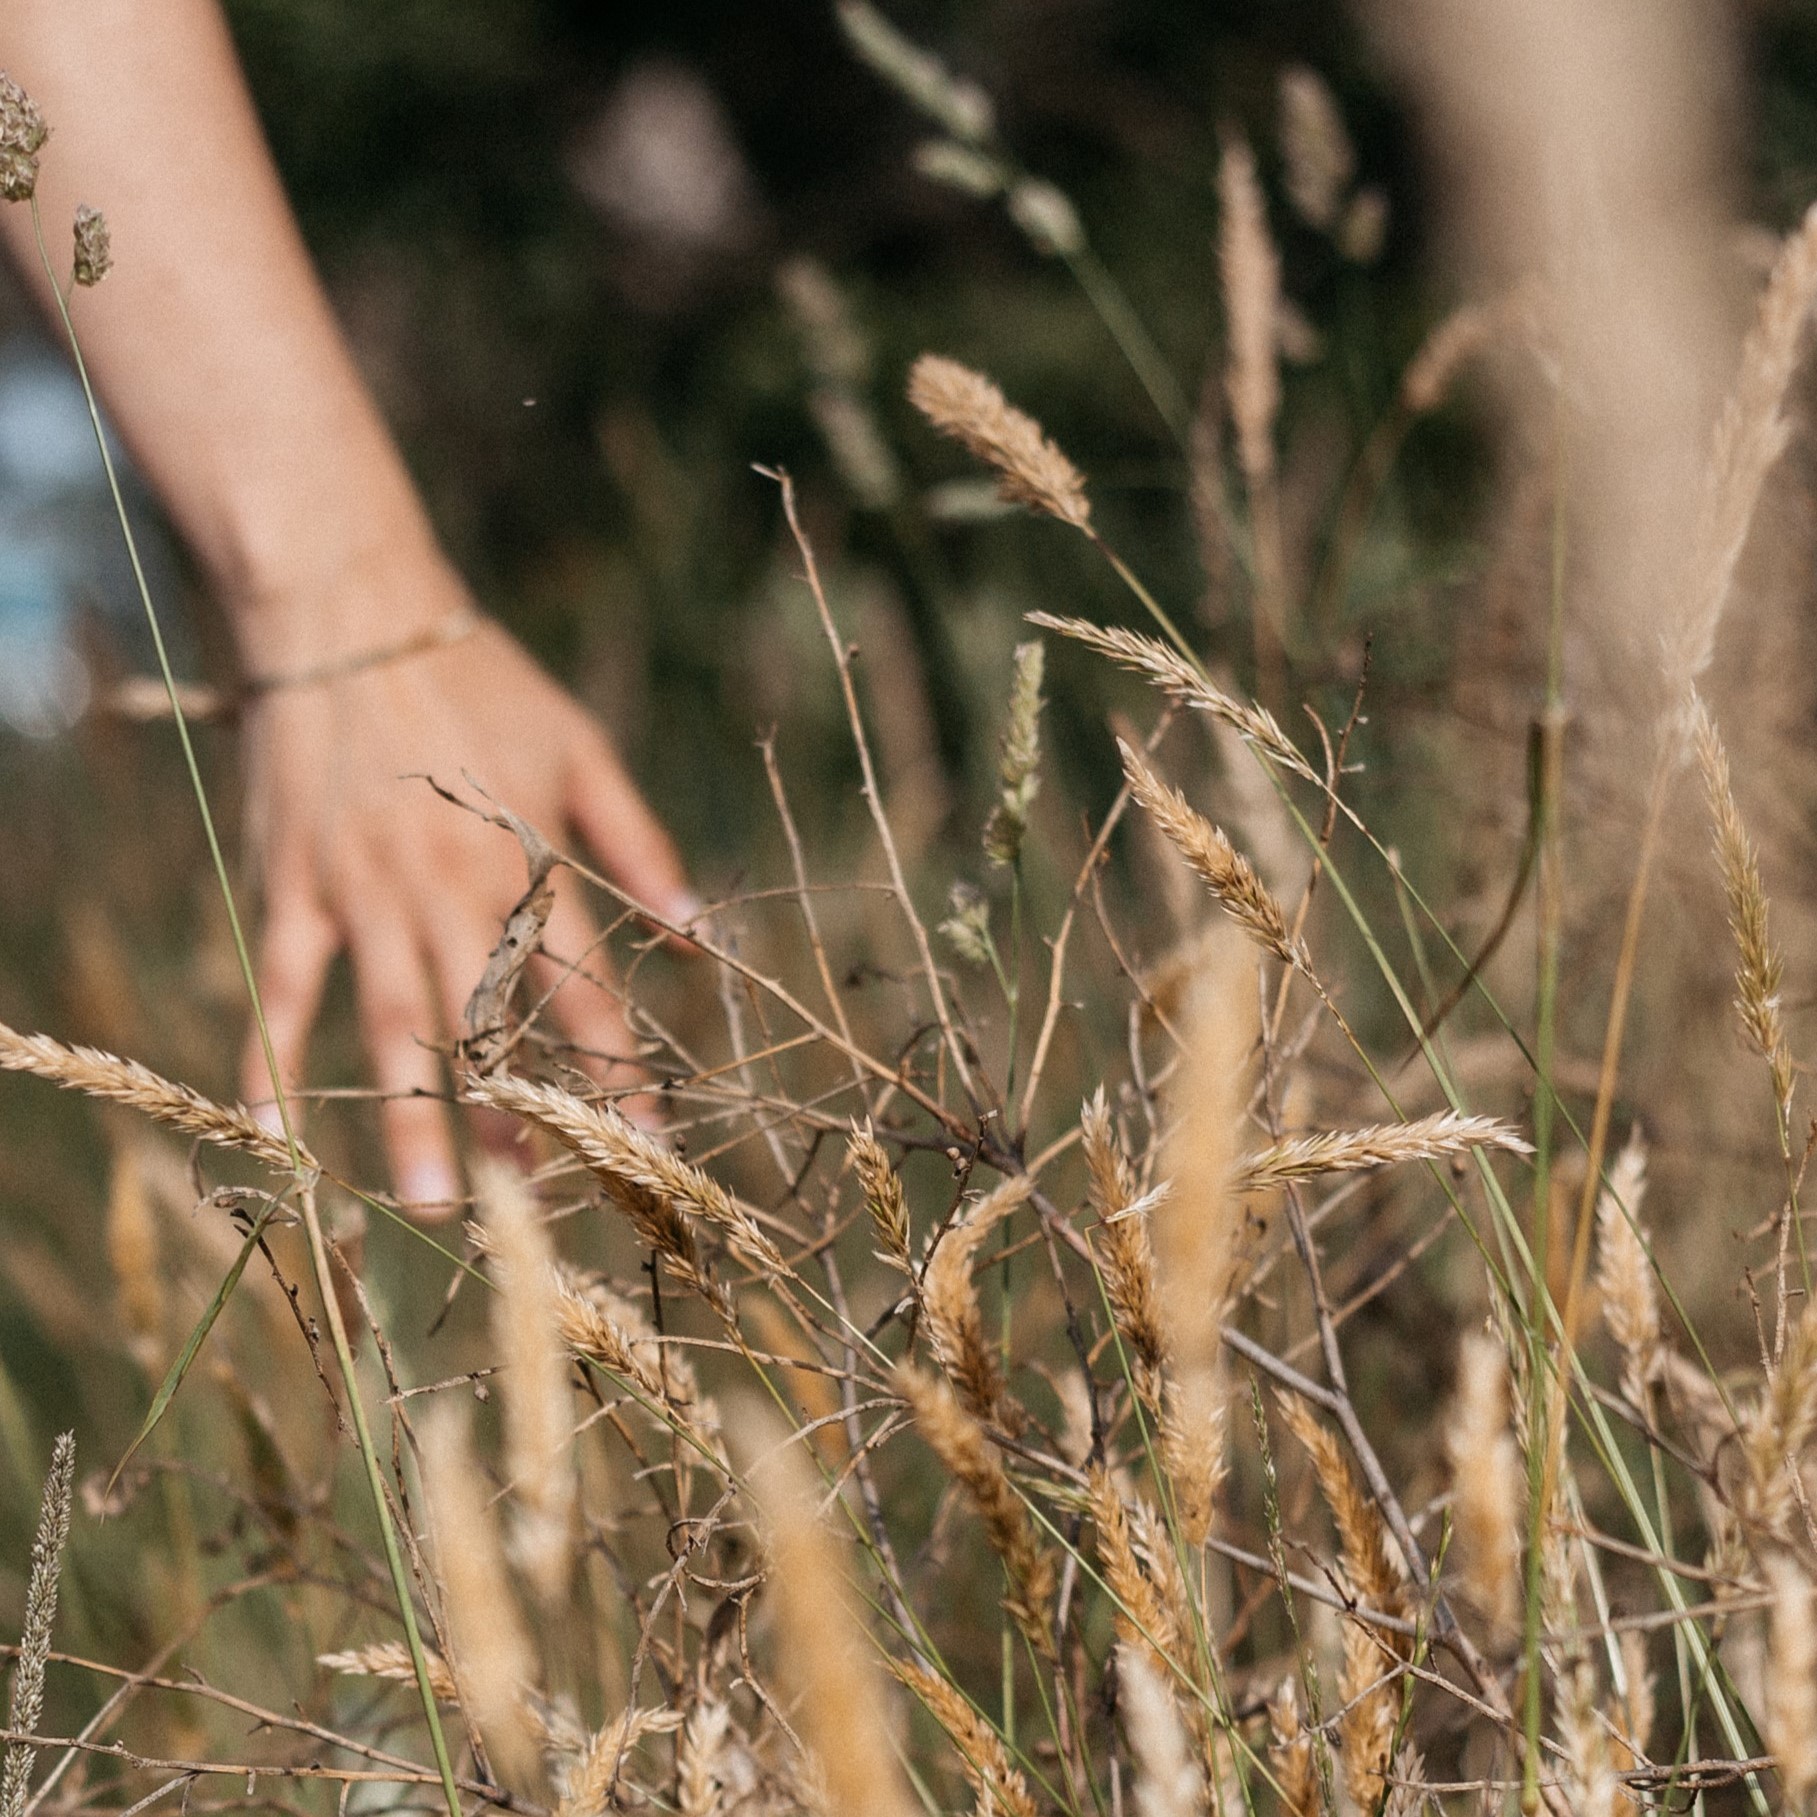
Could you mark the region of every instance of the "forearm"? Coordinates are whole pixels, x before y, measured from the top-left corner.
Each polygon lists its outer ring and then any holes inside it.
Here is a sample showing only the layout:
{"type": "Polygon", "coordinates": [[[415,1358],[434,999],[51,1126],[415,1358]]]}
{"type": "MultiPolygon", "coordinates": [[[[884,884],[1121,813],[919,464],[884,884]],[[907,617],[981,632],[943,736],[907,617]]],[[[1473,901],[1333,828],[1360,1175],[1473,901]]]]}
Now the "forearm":
{"type": "MultiPolygon", "coordinates": [[[[386,575],[442,570],[415,491],[334,322],[278,181],[215,0],[0,0],[0,62],[26,87],[52,126],[37,190],[54,265],[66,269],[69,224],[80,201],[103,209],[112,231],[116,264],[105,284],[80,294],[75,313],[86,359],[111,418],[230,613],[245,659],[256,669],[284,668],[406,634],[448,608],[439,586],[388,589],[386,575]],[[379,622],[346,623],[348,599],[384,602],[379,622]]],[[[0,229],[38,292],[49,301],[25,205],[0,206],[0,229]]]]}

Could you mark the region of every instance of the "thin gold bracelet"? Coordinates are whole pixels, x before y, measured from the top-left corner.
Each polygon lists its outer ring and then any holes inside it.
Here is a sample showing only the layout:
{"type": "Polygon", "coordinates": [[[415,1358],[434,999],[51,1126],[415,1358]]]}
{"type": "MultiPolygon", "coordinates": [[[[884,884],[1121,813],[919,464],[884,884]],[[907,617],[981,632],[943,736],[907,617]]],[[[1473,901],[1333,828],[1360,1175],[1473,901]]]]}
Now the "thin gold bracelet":
{"type": "MultiPolygon", "coordinates": [[[[459,643],[487,623],[483,613],[463,607],[428,629],[398,643],[285,672],[248,676],[234,689],[218,689],[205,684],[178,683],[178,696],[186,718],[202,721],[229,719],[248,703],[266,694],[325,684],[459,643]]],[[[171,705],[163,682],[152,676],[133,676],[123,679],[95,702],[96,711],[140,723],[171,717],[171,705]]]]}
{"type": "Polygon", "coordinates": [[[265,675],[248,675],[238,691],[246,697],[319,685],[437,650],[465,639],[479,629],[484,620],[479,612],[462,606],[427,629],[399,643],[335,658],[302,668],[265,675]]]}

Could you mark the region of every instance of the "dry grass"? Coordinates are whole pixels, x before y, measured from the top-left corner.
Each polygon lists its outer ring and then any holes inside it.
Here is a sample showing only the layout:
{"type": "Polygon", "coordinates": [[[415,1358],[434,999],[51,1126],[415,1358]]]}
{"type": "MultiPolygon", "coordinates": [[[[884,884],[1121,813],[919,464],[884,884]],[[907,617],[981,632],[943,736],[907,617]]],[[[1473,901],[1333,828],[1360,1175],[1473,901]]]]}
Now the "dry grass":
{"type": "MultiPolygon", "coordinates": [[[[1371,825],[1369,697],[1333,701],[1321,621],[1368,526],[1340,484],[1328,548],[1282,546],[1294,416],[1280,407],[1281,276],[1258,159],[1234,137],[1222,153],[1220,263],[1228,322],[1196,450],[1233,447],[1233,471],[1193,475],[1199,500],[1227,499],[1255,687],[1197,656],[1092,512],[1081,471],[985,377],[934,355],[913,368],[914,405],[992,470],[1005,497],[1085,534],[1069,547],[1126,580],[1162,635],[1045,612],[1031,618],[1148,684],[1097,749],[1117,792],[1076,830],[1042,741],[1043,646],[1016,647],[983,840],[905,863],[837,608],[785,480],[784,504],[862,773],[868,837],[855,886],[817,884],[771,750],[785,867],[697,923],[683,980],[622,921],[610,937],[661,1134],[629,1119],[577,1071],[535,1002],[492,1004],[503,1058],[455,1087],[517,1137],[514,1165],[480,1164],[465,1249],[417,1248],[400,1280],[391,1230],[362,1284],[350,1192],[254,1119],[123,1059],[0,1028],[0,1061],[260,1162],[307,1216],[242,1243],[247,1194],[196,1178],[200,1241],[164,1239],[129,1142],[116,1142],[104,1293],[16,1245],[6,1275],[46,1324],[94,1329],[152,1371],[191,1333],[215,1348],[117,1481],[83,1486],[114,1534],[165,1536],[141,1602],[151,1665],[58,1667],[120,1696],[47,1767],[46,1817],[124,1812],[144,1797],[282,1778],[285,1810],[432,1791],[430,1718],[398,1688],[418,1674],[386,1582],[424,1619],[426,1704],[445,1709],[456,1791],[516,1817],[672,1808],[696,1817],[974,1806],[987,1817],[1506,1809],[1609,1813],[1701,1798],[1794,1810],[1812,1795],[1817,1326],[1803,1264],[1799,951],[1769,935],[1767,885],[1704,688],[1763,486],[1785,442],[1817,251],[1809,219],[1782,253],[1717,427],[1677,639],[1625,660],[1651,723],[1696,745],[1733,936],[1746,1077],[1768,1071],[1772,1116],[1724,1132],[1759,1202],[1707,1190],[1703,1155],[1660,1145],[1650,1201],[1639,1135],[1603,1173],[1639,933],[1608,975],[1559,907],[1564,845],[1546,844],[1538,946],[1563,941],[1573,968],[1528,982],[1503,953],[1455,992],[1471,912],[1444,903],[1371,825]],[[336,1482],[354,1411],[371,1425],[361,1456],[399,1540],[390,1560],[336,1482]],[[284,1611],[244,1688],[212,1665],[213,1635],[269,1597],[284,1611]],[[223,1249],[276,1284],[279,1336],[193,1261],[223,1249]],[[306,1291],[298,1241],[323,1247],[317,1193],[347,1265],[306,1291]],[[938,955],[922,907],[951,898],[953,958],[938,955]],[[366,1344],[332,1389],[322,1338],[366,1344]],[[1731,1285],[1748,1321],[1698,1322],[1731,1285]],[[1198,776],[1207,728],[1226,773],[1198,776]]],[[[1579,368],[1602,343],[1558,314],[1566,269],[1538,336],[1534,287],[1508,281],[1440,324],[1402,377],[1388,426],[1355,453],[1363,477],[1476,354],[1518,334],[1540,357],[1520,363],[1561,433],[1515,452],[1562,486],[1578,451],[1623,440],[1573,416],[1622,391],[1579,368]]],[[[865,58],[947,134],[936,161],[990,178],[1032,240],[1091,272],[1066,215],[1008,156],[980,92],[857,3],[842,13],[865,58]]],[[[1335,245],[1362,191],[1330,93],[1303,71],[1286,84],[1290,200],[1335,245]]],[[[20,1817],[36,1761],[57,1546],[39,1541],[0,1817],[20,1817]]],[[[791,295],[831,335],[835,300],[799,273],[791,295]]],[[[1681,1049],[1719,1039],[1685,1012],[1657,1037],[1681,1049]]],[[[819,377],[856,385],[849,349],[819,377]]],[[[1671,735],[1647,775],[1678,776],[1671,735]]],[[[71,1487],[59,1452],[47,1509],[71,1487]]]]}

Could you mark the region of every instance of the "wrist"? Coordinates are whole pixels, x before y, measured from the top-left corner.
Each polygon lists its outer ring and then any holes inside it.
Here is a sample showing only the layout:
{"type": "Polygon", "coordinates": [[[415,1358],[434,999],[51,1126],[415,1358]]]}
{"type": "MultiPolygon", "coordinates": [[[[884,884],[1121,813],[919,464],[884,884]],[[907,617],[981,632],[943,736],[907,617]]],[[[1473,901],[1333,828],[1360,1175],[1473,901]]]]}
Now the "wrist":
{"type": "Polygon", "coordinates": [[[252,564],[217,584],[243,670],[249,677],[291,676],[355,665],[375,653],[434,639],[447,624],[475,611],[469,591],[427,531],[393,534],[335,549],[312,546],[297,560],[252,564]]]}

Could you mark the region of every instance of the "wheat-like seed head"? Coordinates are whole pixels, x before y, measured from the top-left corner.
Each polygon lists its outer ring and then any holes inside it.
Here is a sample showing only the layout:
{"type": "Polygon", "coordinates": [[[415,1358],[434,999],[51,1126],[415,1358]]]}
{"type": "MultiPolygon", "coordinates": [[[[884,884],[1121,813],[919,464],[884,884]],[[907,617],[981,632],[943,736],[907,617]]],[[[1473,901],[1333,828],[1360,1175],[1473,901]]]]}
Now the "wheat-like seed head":
{"type": "Polygon", "coordinates": [[[585,1738],[578,1749],[558,1763],[561,1794],[555,1808],[555,1817],[605,1817],[622,1806],[618,1793],[621,1771],[628,1756],[646,1736],[671,1733],[682,1726],[681,1711],[662,1708],[639,1708],[627,1710],[585,1738]]]}
{"type": "Polygon", "coordinates": [[[1463,367],[1501,341],[1512,338],[1535,339],[1539,334],[1543,292],[1535,282],[1521,284],[1491,302],[1462,304],[1432,327],[1402,373],[1399,390],[1400,407],[1410,415],[1421,415],[1439,406],[1463,367]]]}
{"type": "Polygon", "coordinates": [[[1600,1719],[1595,1672],[1588,1658],[1580,1658],[1561,1672],[1555,1686],[1555,1717],[1564,1759],[1564,1780],[1569,1807],[1576,1817],[1616,1817],[1620,1787],[1613,1764],[1609,1737],[1600,1719]]]}
{"type": "Polygon", "coordinates": [[[1144,1648],[1152,1655],[1157,1671],[1167,1673],[1169,1659],[1183,1657],[1185,1636],[1141,1562],[1134,1539],[1130,1514],[1108,1470],[1101,1464],[1092,1466],[1088,1481],[1089,1503],[1097,1537],[1097,1558],[1115,1603],[1114,1618],[1117,1634],[1125,1649],[1144,1648]]]}
{"type": "Polygon", "coordinates": [[[1779,1116],[1789,1119],[1794,1080],[1793,1064],[1785,1033],[1780,995],[1784,959],[1771,940],[1768,924],[1768,902],[1760,874],[1756,848],[1743,823],[1732,790],[1727,752],[1712,718],[1694,689],[1691,709],[1692,739],[1701,770],[1728,909],[1729,926],[1738,950],[1736,1010],[1747,1038],[1768,1063],[1779,1116]]]}
{"type": "Polygon", "coordinates": [[[902,1180],[876,1136],[871,1121],[854,1122],[847,1148],[861,1186],[874,1230],[883,1246],[882,1257],[904,1273],[911,1272],[911,1236],[909,1216],[902,1180]]]}
{"type": "MultiPolygon", "coordinates": [[[[408,1648],[402,1641],[381,1641],[346,1650],[317,1655],[316,1663],[326,1669],[344,1675],[371,1677],[402,1683],[415,1684],[415,1667],[408,1648]]],[[[445,1660],[433,1648],[424,1648],[432,1692],[440,1703],[453,1703],[457,1696],[454,1678],[445,1660]]]]}
{"type": "MultiPolygon", "coordinates": [[[[1645,1768],[1655,1720],[1655,1681],[1647,1660],[1645,1635],[1630,1628],[1620,1635],[1620,1651],[1626,1688],[1616,1720],[1617,1733],[1612,1742],[1613,1761],[1618,1775],[1645,1768]]],[[[1644,1805],[1636,1789],[1623,1783],[1618,1791],[1617,1806],[1623,1817],[1639,1817],[1644,1805]]]]}
{"type": "Polygon", "coordinates": [[[619,1297],[563,1268],[558,1271],[555,1283],[554,1312],[561,1339],[576,1354],[593,1360],[636,1386],[645,1396],[661,1403],[671,1390],[664,1382],[662,1352],[645,1320],[619,1297]]]}
{"type": "Polygon", "coordinates": [[[423,1486],[452,1655],[451,1663],[469,1716],[478,1728],[495,1768],[509,1786],[532,1789],[538,1782],[537,1754],[524,1714],[524,1699],[536,1679],[534,1656],[506,1572],[493,1512],[484,1490],[484,1477],[471,1445],[467,1408],[444,1402],[432,1407],[419,1426],[423,1486]]]}
{"type": "Polygon", "coordinates": [[[1107,1301],[1129,1358],[1134,1387],[1152,1415],[1160,1416],[1165,1352],[1160,1301],[1146,1211],[1137,1204],[1136,1183],[1111,1124],[1102,1086],[1081,1112],[1082,1147],[1088,1170],[1090,1205],[1099,1222],[1095,1235],[1107,1301]]]}
{"type": "Polygon", "coordinates": [[[893,1382],[912,1410],[918,1431],[942,1463],[966,1490],[983,1523],[988,1541],[1003,1563],[1010,1584],[1004,1607],[1032,1646],[1046,1658],[1054,1655],[1049,1612],[1055,1588],[1054,1562],[1040,1544],[1031,1518],[1009,1479],[995,1447],[946,1383],[904,1365],[894,1372],[893,1382]]]}
{"type": "Polygon", "coordinates": [[[1334,1172],[1355,1172],[1418,1161],[1428,1161],[1482,1147],[1529,1155],[1532,1146],[1509,1125],[1492,1117],[1440,1112],[1403,1123],[1318,1133],[1285,1141],[1245,1158],[1236,1173],[1237,1189],[1248,1194],[1273,1190],[1291,1182],[1334,1172]]]}
{"type": "Polygon", "coordinates": [[[1769,1659],[1762,1737],[1779,1764],[1784,1809],[1789,1812],[1803,1811],[1817,1782],[1817,1607],[1810,1578],[1801,1564],[1787,1554],[1776,1553],[1766,1561],[1765,1569],[1772,1596],[1769,1627],[1769,1659]]]}
{"type": "Polygon", "coordinates": [[[492,1299],[491,1326],[495,1351],[502,1361],[501,1396],[505,1441],[505,1467],[514,1492],[510,1553],[547,1610],[557,1607],[565,1595],[572,1562],[572,1535],[577,1487],[571,1451],[572,1405],[568,1358],[562,1340],[561,1290],[554,1252],[526,1180],[512,1164],[487,1157],[474,1167],[474,1186],[480,1218],[487,1231],[501,1292],[492,1299]]]}
{"type": "Polygon", "coordinates": [[[677,1751],[677,1804],[681,1817],[718,1817],[725,1803],[728,1745],[732,1714],[730,1707],[722,1698],[710,1696],[702,1698],[689,1713],[677,1751]]]}
{"type": "Polygon", "coordinates": [[[1010,866],[1016,864],[1027,830],[1029,813],[1039,786],[1039,720],[1043,704],[1044,647],[1037,639],[1017,645],[1014,654],[1010,704],[1000,741],[998,798],[990,814],[984,833],[984,853],[995,864],[1010,866]]]}
{"type": "Polygon", "coordinates": [[[1808,1307],[1788,1330],[1783,1353],[1775,1364],[1756,1404],[1742,1413],[1741,1440],[1748,1471],[1737,1504],[1738,1515],[1776,1537],[1789,1534],[1798,1497],[1793,1479],[1817,1425],[1817,1307],[1808,1307]]]}
{"type": "Polygon", "coordinates": [[[1168,1095],[1169,1122],[1161,1152],[1161,1166],[1170,1188],[1155,1202],[1150,1223],[1166,1346],[1171,1365],[1179,1374],[1216,1367],[1221,1347],[1220,1324],[1237,1269],[1242,1223],[1234,1187],[1259,1020],[1255,955],[1234,934],[1207,940],[1182,1013],[1184,1050],[1168,1095]]]}
{"type": "Polygon", "coordinates": [[[962,1769],[977,1798],[977,1817],[1037,1817],[1037,1806],[1025,1775],[1015,1764],[999,1733],[951,1681],[917,1662],[892,1660],[889,1667],[903,1684],[916,1694],[944,1729],[957,1751],[962,1769]]]}
{"type": "Polygon", "coordinates": [[[730,1302],[701,1257],[690,1225],[697,1217],[715,1228],[744,1259],[771,1278],[789,1273],[783,1258],[749,1213],[716,1182],[607,1105],[590,1104],[563,1089],[507,1075],[468,1076],[463,1094],[468,1100],[508,1112],[546,1129],[583,1161],[637,1225],[641,1237],[666,1255],[678,1272],[725,1316],[730,1302]]]}
{"type": "Polygon", "coordinates": [[[1280,1791],[1281,1817],[1318,1817],[1322,1807],[1312,1738],[1301,1720],[1297,1690],[1291,1677],[1284,1679],[1268,1707],[1270,1730],[1269,1764],[1280,1791]]]}
{"type": "Polygon", "coordinates": [[[1467,1332],[1460,1351],[1456,1396],[1445,1436],[1452,1472],[1452,1509],[1455,1563],[1470,1600],[1500,1636],[1514,1633],[1520,1617],[1522,1527],[1525,1493],[1521,1456],[1509,1426],[1509,1376],[1506,1354],[1499,1340],[1486,1331],[1467,1332]]]}
{"type": "Polygon", "coordinates": [[[1622,1391],[1635,1407],[1645,1408],[1649,1386],[1659,1377],[1665,1362],[1657,1287],[1638,1219],[1646,1182],[1645,1150],[1638,1124],[1611,1169],[1597,1206],[1598,1252],[1597,1283],[1605,1323],[1622,1353],[1622,1391]]]}
{"type": "Polygon", "coordinates": [[[1239,734],[1260,755],[1308,781],[1320,784],[1321,778],[1281,728],[1274,716],[1259,704],[1241,701],[1219,688],[1174,649],[1155,638],[1122,627],[1100,626],[1089,621],[1037,611],[1026,615],[1027,622],[1077,641],[1131,670],[1146,677],[1170,699],[1193,710],[1206,713],[1239,734]]]}
{"type": "MultiPolygon", "coordinates": [[[[68,1046],[42,1034],[24,1035],[0,1023],[0,1070],[26,1072],[89,1096],[127,1105],[202,1140],[248,1152],[269,1166],[288,1173],[292,1166],[290,1153],[281,1136],[272,1134],[242,1106],[219,1104],[188,1087],[165,1079],[137,1062],[84,1046],[68,1046]]],[[[319,1164],[299,1140],[298,1163],[306,1171],[315,1171],[319,1164]]]]}
{"type": "Polygon", "coordinates": [[[1254,954],[1234,933],[1207,941],[1183,1011],[1184,1048],[1169,1095],[1170,1120],[1160,1156],[1169,1189],[1155,1204],[1150,1229],[1168,1374],[1161,1444],[1188,1540],[1201,1545],[1209,1531],[1213,1500],[1224,1472],[1224,1381],[1221,1363],[1221,1326],[1239,1267],[1242,1218],[1233,1175],[1249,1091],[1251,1057],[1259,1027],[1258,977],[1254,954]]]}
{"type": "MultiPolygon", "coordinates": [[[[10,1696],[8,1726],[15,1733],[36,1734],[42,1713],[44,1683],[59,1596],[63,1556],[70,1525],[75,1454],[74,1433],[66,1432],[55,1441],[42,1496],[38,1523],[31,1549],[24,1616],[10,1696]]],[[[22,1817],[36,1751],[27,1743],[15,1742],[8,1747],[0,1774],[0,1813],[5,1817],[22,1817]]]]}
{"type": "Polygon", "coordinates": [[[1233,136],[1225,144],[1219,166],[1219,266],[1225,306],[1227,343],[1226,388],[1241,467],[1252,490],[1272,476],[1275,464],[1273,433],[1280,402],[1277,338],[1281,296],[1279,258],[1269,230],[1253,153],[1245,142],[1233,136]]]}
{"type": "MultiPolygon", "coordinates": [[[[1409,1614],[1407,1586],[1380,1510],[1362,1488],[1343,1453],[1339,1441],[1297,1398],[1284,1394],[1277,1399],[1282,1418],[1309,1455],[1338,1532],[1346,1575],[1366,1605],[1381,1613],[1402,1616],[1409,1614]]],[[[1410,1644],[1403,1635],[1383,1633],[1383,1641],[1403,1652],[1410,1644]]]]}
{"type": "Polygon", "coordinates": [[[951,359],[923,353],[910,371],[908,399],[936,429],[960,443],[971,455],[998,471],[1000,492],[1005,500],[1041,512],[1084,531],[1090,524],[1090,509],[1080,473],[1033,419],[1009,404],[995,383],[951,359]]]}
{"type": "Polygon", "coordinates": [[[1168,1380],[1159,1435],[1160,1457],[1169,1484],[1183,1537],[1191,1548],[1201,1547],[1212,1532],[1217,1495],[1227,1473],[1227,1409],[1229,1390],[1222,1371],[1213,1365],[1185,1366],[1168,1380]]]}
{"type": "Polygon", "coordinates": [[[897,1766],[881,1679],[872,1648],[845,1592],[846,1564],[816,1506],[815,1486],[804,1461],[793,1442],[774,1448],[749,1475],[761,1518],[766,1557],[764,1593],[775,1612],[782,1642],[778,1658],[799,1706],[801,1728],[825,1783],[827,1811],[874,1812],[879,1817],[911,1817],[916,1808],[897,1766]]]}
{"type": "Polygon", "coordinates": [[[1135,1769],[1135,1805],[1140,1817],[1206,1817],[1211,1801],[1203,1773],[1193,1759],[1171,1679],[1158,1670],[1143,1649],[1120,1645],[1117,1657],[1119,1699],[1135,1769]]]}
{"type": "Polygon", "coordinates": [[[1338,1691],[1344,1706],[1337,1725],[1339,1766],[1354,1809],[1372,1812],[1382,1800],[1400,1703],[1398,1687],[1389,1676],[1395,1663],[1379,1637],[1358,1622],[1343,1623],[1338,1691]]]}
{"type": "Polygon", "coordinates": [[[1687,741],[1693,732],[1689,691],[1710,665],[1716,637],[1765,482],[1790,437],[1785,402],[1798,365],[1806,324],[1817,297],[1817,205],[1813,205],[1784,243],[1759,302],[1755,322],[1745,342],[1735,383],[1715,427],[1709,473],[1691,560],[1689,597],[1666,661],[1670,708],[1676,713],[1679,736],[1687,741]]]}
{"type": "Polygon", "coordinates": [[[1283,909],[1249,863],[1224,834],[1189,805],[1182,794],[1160,779],[1131,744],[1118,740],[1125,772],[1135,797],[1230,916],[1252,939],[1286,964],[1309,974],[1312,964],[1303,944],[1290,931],[1283,909]]]}
{"type": "Polygon", "coordinates": [[[925,1320],[933,1352],[971,1416],[1013,1433],[1021,1429],[1024,1415],[1009,1395],[996,1348],[987,1341],[973,1270],[978,1250],[993,1229],[1027,1200],[1031,1184],[1024,1175],[1011,1176],[956,1217],[936,1244],[922,1275],[921,1294],[925,1320]]]}

